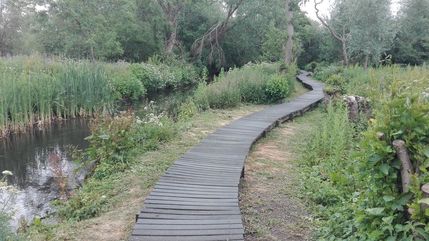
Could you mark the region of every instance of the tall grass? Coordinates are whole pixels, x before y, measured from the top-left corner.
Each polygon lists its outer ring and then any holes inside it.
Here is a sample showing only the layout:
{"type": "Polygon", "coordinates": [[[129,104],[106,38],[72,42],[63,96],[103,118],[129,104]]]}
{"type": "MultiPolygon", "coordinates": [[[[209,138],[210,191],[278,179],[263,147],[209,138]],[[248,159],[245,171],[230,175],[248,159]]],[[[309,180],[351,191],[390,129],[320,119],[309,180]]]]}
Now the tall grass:
{"type": "Polygon", "coordinates": [[[194,100],[197,106],[201,109],[213,108],[218,109],[234,107],[242,103],[256,103],[256,104],[277,102],[286,97],[290,92],[292,80],[295,78],[296,68],[292,65],[286,73],[280,71],[280,64],[262,63],[259,64],[247,64],[241,68],[233,69],[216,77],[214,82],[208,85],[202,84],[197,89],[194,96],[194,100]]]}
{"type": "Polygon", "coordinates": [[[80,116],[87,116],[96,113],[108,111],[113,106],[114,96],[105,71],[101,64],[87,61],[79,61],[59,59],[47,59],[37,56],[23,57],[6,58],[0,59],[0,135],[4,135],[11,131],[20,131],[37,123],[44,123],[49,122],[54,118],[72,118],[80,116]]]}

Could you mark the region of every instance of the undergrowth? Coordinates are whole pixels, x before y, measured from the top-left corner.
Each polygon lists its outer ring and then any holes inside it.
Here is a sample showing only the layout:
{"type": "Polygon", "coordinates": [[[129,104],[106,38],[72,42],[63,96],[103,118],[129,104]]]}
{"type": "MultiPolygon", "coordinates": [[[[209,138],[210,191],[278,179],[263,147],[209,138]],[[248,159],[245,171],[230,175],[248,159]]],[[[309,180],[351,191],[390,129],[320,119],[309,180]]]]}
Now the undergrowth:
{"type": "MultiPolygon", "coordinates": [[[[427,202],[421,190],[422,185],[429,182],[429,88],[429,71],[425,66],[402,68],[393,66],[367,70],[357,67],[346,69],[331,68],[326,76],[328,80],[334,78],[342,81],[335,81],[334,87],[348,94],[358,94],[369,98],[373,109],[373,117],[361,126],[368,126],[363,132],[354,124],[350,124],[347,118],[347,110],[341,105],[329,105],[319,121],[319,126],[313,128],[304,141],[307,145],[302,157],[303,173],[302,177],[304,196],[314,204],[316,217],[320,221],[316,236],[318,240],[429,240],[429,212],[422,205],[427,202]],[[402,192],[400,171],[401,165],[392,144],[393,140],[403,140],[406,144],[413,168],[409,192],[402,192]]],[[[324,74],[315,75],[320,77],[324,74]]]]}

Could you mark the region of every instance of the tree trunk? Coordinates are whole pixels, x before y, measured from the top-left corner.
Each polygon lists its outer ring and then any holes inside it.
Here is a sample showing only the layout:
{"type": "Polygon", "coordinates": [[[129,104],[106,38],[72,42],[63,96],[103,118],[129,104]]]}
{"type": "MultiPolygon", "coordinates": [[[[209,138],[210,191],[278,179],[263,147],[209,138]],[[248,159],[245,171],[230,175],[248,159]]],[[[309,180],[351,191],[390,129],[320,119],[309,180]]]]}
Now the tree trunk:
{"type": "Polygon", "coordinates": [[[165,45],[165,50],[164,48],[165,53],[170,54],[172,54],[175,46],[176,46],[177,42],[177,24],[178,18],[182,10],[183,6],[184,3],[180,0],[174,1],[176,2],[171,2],[163,0],[158,0],[158,3],[162,9],[165,16],[170,29],[170,33],[168,35],[165,45]]]}
{"type": "Polygon", "coordinates": [[[168,54],[172,54],[173,52],[173,50],[177,42],[177,16],[175,16],[174,19],[170,20],[169,19],[169,23],[171,31],[167,40],[165,48],[165,52],[168,54]]]}
{"type": "Polygon", "coordinates": [[[401,163],[401,172],[402,192],[406,194],[409,190],[409,186],[411,182],[411,176],[413,173],[413,168],[408,152],[406,148],[405,143],[403,140],[395,140],[394,142],[393,140],[393,145],[396,151],[397,156],[401,163]]]}
{"type": "Polygon", "coordinates": [[[349,61],[347,51],[346,40],[342,39],[341,41],[342,45],[342,51],[343,59],[343,63],[346,67],[347,66],[349,65],[349,61]]]}
{"type": "Polygon", "coordinates": [[[364,69],[367,69],[368,67],[369,59],[369,55],[367,54],[365,55],[364,64],[364,69]]]}
{"type": "Polygon", "coordinates": [[[294,61],[293,51],[293,47],[294,43],[293,42],[294,32],[294,28],[292,20],[293,20],[293,13],[291,9],[291,0],[286,0],[285,3],[285,9],[287,24],[287,30],[288,38],[286,43],[284,47],[284,58],[285,64],[289,65],[290,64],[294,61]]]}

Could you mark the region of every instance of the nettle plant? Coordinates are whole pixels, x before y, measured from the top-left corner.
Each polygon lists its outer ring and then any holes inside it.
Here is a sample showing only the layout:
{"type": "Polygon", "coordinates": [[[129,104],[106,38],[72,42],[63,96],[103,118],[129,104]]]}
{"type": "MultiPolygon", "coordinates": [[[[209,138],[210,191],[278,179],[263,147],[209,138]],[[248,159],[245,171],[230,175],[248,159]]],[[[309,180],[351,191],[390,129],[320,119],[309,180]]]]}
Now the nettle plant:
{"type": "Polygon", "coordinates": [[[364,135],[360,151],[361,159],[360,177],[363,187],[356,205],[356,222],[359,239],[370,240],[429,240],[429,208],[429,199],[425,197],[421,189],[422,185],[429,183],[429,96],[427,86],[427,79],[423,78],[412,82],[394,81],[383,97],[368,130],[364,135]],[[409,186],[404,190],[403,177],[401,173],[402,164],[393,145],[394,141],[403,140],[410,160],[411,168],[409,173],[410,179],[409,186]]]}

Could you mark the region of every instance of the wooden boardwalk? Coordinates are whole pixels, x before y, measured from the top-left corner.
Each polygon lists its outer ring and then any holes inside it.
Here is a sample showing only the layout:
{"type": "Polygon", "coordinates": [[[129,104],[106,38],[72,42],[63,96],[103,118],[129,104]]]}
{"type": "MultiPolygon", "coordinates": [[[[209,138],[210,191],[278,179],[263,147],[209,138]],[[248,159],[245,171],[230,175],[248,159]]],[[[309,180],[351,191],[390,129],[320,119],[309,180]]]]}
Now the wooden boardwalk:
{"type": "Polygon", "coordinates": [[[322,84],[309,78],[304,71],[297,77],[310,91],[287,103],[275,105],[237,120],[211,134],[174,163],[160,179],[149,196],[145,199],[144,207],[137,216],[136,223],[130,241],[142,240],[147,241],[223,241],[244,240],[244,228],[242,222],[238,199],[240,178],[244,175],[244,162],[253,143],[277,125],[303,113],[319,103],[324,97],[322,84]]]}

